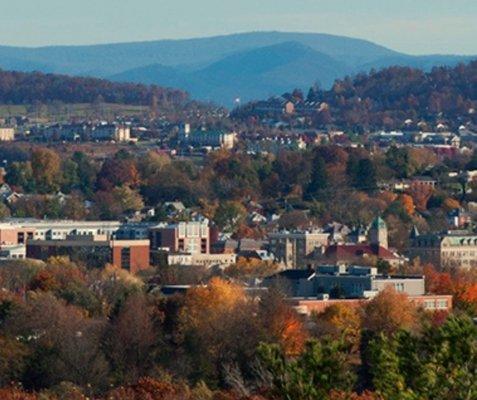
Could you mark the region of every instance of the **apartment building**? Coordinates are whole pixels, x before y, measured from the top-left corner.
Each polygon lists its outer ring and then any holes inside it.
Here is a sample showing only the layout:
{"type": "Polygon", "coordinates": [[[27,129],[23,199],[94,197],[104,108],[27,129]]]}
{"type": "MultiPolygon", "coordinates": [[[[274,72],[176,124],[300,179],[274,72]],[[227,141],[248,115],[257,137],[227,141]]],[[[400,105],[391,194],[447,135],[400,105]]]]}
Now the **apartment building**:
{"type": "Polygon", "coordinates": [[[181,142],[187,145],[195,147],[208,147],[230,149],[234,148],[236,142],[237,134],[234,132],[226,132],[218,130],[198,130],[191,132],[189,127],[186,124],[185,128],[180,133],[179,138],[181,142]]]}
{"type": "Polygon", "coordinates": [[[130,131],[131,131],[129,126],[118,125],[112,124],[105,124],[96,126],[92,129],[90,135],[92,140],[97,140],[101,141],[106,140],[119,142],[126,141],[130,141],[131,139],[130,131]]]}

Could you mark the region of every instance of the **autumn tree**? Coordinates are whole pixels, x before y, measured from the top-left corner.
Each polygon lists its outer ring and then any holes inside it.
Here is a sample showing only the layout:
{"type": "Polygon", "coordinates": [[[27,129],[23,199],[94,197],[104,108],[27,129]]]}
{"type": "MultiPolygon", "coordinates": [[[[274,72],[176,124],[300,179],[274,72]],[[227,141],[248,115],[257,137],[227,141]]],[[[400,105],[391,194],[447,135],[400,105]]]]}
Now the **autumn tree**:
{"type": "Polygon", "coordinates": [[[119,383],[135,383],[139,378],[148,374],[155,360],[159,342],[159,336],[153,320],[154,316],[154,311],[144,295],[140,294],[132,294],[125,302],[122,308],[112,322],[106,339],[109,358],[116,373],[116,378],[119,383]]]}
{"type": "Polygon", "coordinates": [[[254,258],[238,257],[237,262],[233,264],[228,267],[224,271],[226,275],[236,279],[240,279],[263,278],[271,275],[278,271],[278,265],[272,262],[268,261],[263,261],[259,259],[254,258]]]}
{"type": "Polygon", "coordinates": [[[365,306],[363,322],[365,329],[377,333],[382,332],[388,335],[394,333],[400,329],[412,329],[416,327],[417,321],[417,309],[409,300],[406,294],[396,292],[391,286],[383,290],[365,306]]]}
{"type": "Polygon", "coordinates": [[[235,231],[240,225],[244,220],[246,216],[246,210],[244,206],[240,203],[235,201],[226,201],[220,203],[218,208],[215,214],[214,221],[223,231],[231,233],[235,231]]]}
{"type": "Polygon", "coordinates": [[[100,320],[91,319],[85,316],[81,309],[66,305],[49,293],[32,293],[25,309],[7,322],[6,330],[23,342],[29,344],[31,352],[28,358],[24,378],[25,387],[39,389],[57,384],[63,381],[70,381],[84,387],[91,384],[97,388],[104,386],[108,367],[105,359],[100,350],[99,341],[104,329],[104,323],[100,320]]]}
{"type": "Polygon", "coordinates": [[[224,366],[228,363],[234,363],[242,368],[247,368],[258,344],[257,329],[251,316],[253,312],[253,305],[248,299],[242,287],[214,277],[206,287],[196,287],[189,290],[186,295],[184,305],[180,313],[179,325],[184,339],[184,346],[188,351],[191,363],[196,366],[190,373],[191,377],[200,377],[215,381],[220,380],[223,373],[224,366]]]}
{"type": "Polygon", "coordinates": [[[308,334],[304,325],[304,322],[296,312],[290,305],[286,304],[285,299],[281,293],[272,288],[269,292],[262,296],[259,303],[258,312],[258,319],[263,328],[264,332],[263,336],[265,340],[273,343],[277,343],[287,356],[296,356],[300,354],[304,347],[308,334]]]}
{"type": "Polygon", "coordinates": [[[350,344],[356,352],[360,342],[361,328],[361,318],[360,311],[355,307],[338,303],[327,307],[326,310],[319,314],[314,316],[314,320],[317,326],[316,328],[317,332],[320,336],[324,336],[329,335],[335,339],[343,338],[345,342],[350,344]]]}
{"type": "Polygon", "coordinates": [[[35,181],[35,188],[41,193],[50,193],[58,190],[60,186],[62,177],[61,168],[61,158],[55,151],[45,148],[36,148],[32,151],[31,158],[32,173],[35,181]]]}

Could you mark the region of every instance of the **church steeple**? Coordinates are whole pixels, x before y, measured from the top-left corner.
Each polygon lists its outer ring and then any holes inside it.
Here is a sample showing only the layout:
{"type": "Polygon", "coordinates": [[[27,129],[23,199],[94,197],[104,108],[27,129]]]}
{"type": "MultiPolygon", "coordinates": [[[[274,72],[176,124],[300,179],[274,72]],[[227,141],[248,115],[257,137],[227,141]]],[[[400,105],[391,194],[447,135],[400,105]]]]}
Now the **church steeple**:
{"type": "Polygon", "coordinates": [[[369,240],[372,245],[380,246],[384,248],[388,248],[388,231],[387,226],[385,222],[381,217],[377,217],[372,221],[369,231],[369,240]]]}

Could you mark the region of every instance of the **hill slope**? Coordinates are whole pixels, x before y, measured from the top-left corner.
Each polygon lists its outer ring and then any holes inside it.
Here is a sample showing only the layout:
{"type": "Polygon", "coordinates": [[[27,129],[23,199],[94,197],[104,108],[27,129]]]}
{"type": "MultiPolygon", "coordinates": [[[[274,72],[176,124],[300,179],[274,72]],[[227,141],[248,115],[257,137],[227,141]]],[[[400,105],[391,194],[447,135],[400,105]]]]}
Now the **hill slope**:
{"type": "Polygon", "coordinates": [[[37,102],[49,103],[55,101],[60,101],[66,103],[92,103],[100,99],[105,102],[115,104],[150,105],[153,97],[157,99],[159,106],[163,104],[179,105],[184,103],[188,98],[187,93],[179,90],[162,88],[155,86],[147,86],[142,84],[120,83],[94,78],[68,77],[64,75],[52,74],[0,71],[0,104],[29,104],[37,102]]]}
{"type": "MultiPolygon", "coordinates": [[[[306,114],[311,125],[321,128],[331,125],[344,129],[354,130],[359,132],[371,129],[401,129],[407,119],[407,127],[417,129],[417,125],[421,120],[432,123],[443,122],[456,129],[461,125],[469,123],[475,126],[477,122],[477,60],[464,65],[435,68],[429,72],[408,67],[391,67],[378,71],[336,81],[330,90],[310,90],[306,99],[291,98],[296,104],[296,117],[306,114]]],[[[235,110],[232,114],[238,118],[246,118],[263,115],[263,102],[251,102],[235,110]]],[[[279,107],[273,113],[279,119],[284,113],[279,107]]],[[[271,97],[267,102],[271,110],[276,99],[271,97]]]]}
{"type": "Polygon", "coordinates": [[[113,80],[151,83],[184,88],[194,96],[207,100],[230,104],[235,98],[239,97],[243,100],[250,100],[286,91],[291,87],[306,87],[320,76],[320,83],[325,86],[330,86],[337,76],[341,76],[347,72],[343,65],[329,56],[314,50],[297,42],[287,42],[279,44],[237,53],[226,57],[202,69],[190,72],[186,72],[160,65],[149,66],[128,71],[111,77],[113,80]]]}
{"type": "Polygon", "coordinates": [[[25,48],[0,46],[0,68],[24,71],[37,71],[111,78],[118,80],[160,84],[190,90],[193,96],[202,99],[214,99],[229,106],[236,96],[248,100],[270,94],[279,94],[296,86],[304,88],[317,80],[327,87],[336,79],[344,75],[392,65],[414,66],[428,69],[436,65],[454,65],[469,58],[458,56],[431,56],[419,57],[403,54],[364,40],[324,34],[275,32],[254,32],[223,36],[183,40],[165,40],[146,42],[109,44],[88,46],[59,46],[35,48],[25,48]],[[229,81],[217,81],[218,75],[224,78],[240,77],[241,86],[229,81]],[[258,72],[253,69],[267,64],[267,71],[258,72]]]}

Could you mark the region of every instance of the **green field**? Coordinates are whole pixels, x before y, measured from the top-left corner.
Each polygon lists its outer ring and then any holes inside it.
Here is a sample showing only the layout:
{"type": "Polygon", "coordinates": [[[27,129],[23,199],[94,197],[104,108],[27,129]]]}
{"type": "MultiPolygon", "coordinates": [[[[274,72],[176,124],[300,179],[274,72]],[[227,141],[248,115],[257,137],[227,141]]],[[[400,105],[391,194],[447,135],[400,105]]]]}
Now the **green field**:
{"type": "Polygon", "coordinates": [[[40,119],[47,118],[51,120],[63,121],[73,118],[103,118],[108,119],[113,117],[118,114],[131,116],[142,115],[150,109],[145,106],[141,106],[114,104],[105,103],[103,104],[68,104],[54,103],[56,104],[34,105],[0,105],[0,118],[19,116],[27,116],[34,119],[40,119]]]}

